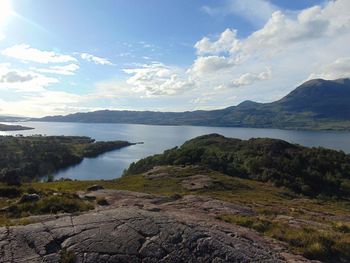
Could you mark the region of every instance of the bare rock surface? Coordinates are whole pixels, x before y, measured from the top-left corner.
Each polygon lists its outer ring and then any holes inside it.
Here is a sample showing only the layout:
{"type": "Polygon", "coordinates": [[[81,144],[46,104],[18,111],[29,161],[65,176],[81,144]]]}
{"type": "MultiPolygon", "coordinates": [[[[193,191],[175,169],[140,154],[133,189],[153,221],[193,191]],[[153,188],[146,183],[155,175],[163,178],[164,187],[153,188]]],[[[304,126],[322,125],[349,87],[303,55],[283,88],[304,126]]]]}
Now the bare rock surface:
{"type": "Polygon", "coordinates": [[[217,220],[214,215],[221,212],[236,213],[253,213],[248,209],[232,204],[204,197],[193,196],[177,197],[162,197],[134,192],[103,189],[86,195],[106,198],[110,204],[108,207],[101,207],[93,211],[79,215],[63,215],[56,217],[45,217],[37,223],[24,226],[0,227],[0,262],[61,262],[62,251],[68,251],[75,258],[76,262],[91,262],[95,263],[106,262],[223,262],[311,262],[303,258],[289,253],[283,244],[262,237],[253,231],[217,220]]]}
{"type": "Polygon", "coordinates": [[[214,179],[208,176],[204,175],[195,175],[191,176],[182,181],[181,186],[188,190],[198,190],[206,188],[210,188],[215,182],[214,179]]]}

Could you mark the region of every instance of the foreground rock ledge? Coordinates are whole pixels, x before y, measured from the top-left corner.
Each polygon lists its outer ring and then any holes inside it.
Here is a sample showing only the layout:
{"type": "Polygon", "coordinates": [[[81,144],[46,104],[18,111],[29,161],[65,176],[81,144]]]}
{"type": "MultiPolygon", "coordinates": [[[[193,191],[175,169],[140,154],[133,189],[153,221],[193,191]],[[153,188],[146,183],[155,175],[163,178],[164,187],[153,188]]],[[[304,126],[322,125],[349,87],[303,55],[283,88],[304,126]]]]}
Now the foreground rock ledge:
{"type": "MultiPolygon", "coordinates": [[[[277,244],[269,242],[253,233],[246,234],[238,227],[209,219],[206,223],[198,219],[200,214],[196,215],[197,220],[189,219],[187,211],[181,216],[182,207],[175,213],[168,213],[161,211],[154,212],[135,207],[112,207],[109,209],[91,212],[75,216],[67,215],[52,219],[49,218],[41,222],[24,226],[4,227],[0,228],[0,262],[61,262],[62,251],[67,251],[74,256],[77,262],[90,262],[94,263],[105,262],[232,262],[309,262],[305,259],[288,253],[277,244]]],[[[131,196],[145,200],[153,200],[146,195],[122,191],[110,191],[109,195],[127,198],[131,196]]],[[[105,195],[107,191],[99,191],[105,195]]],[[[120,198],[118,203],[123,204],[120,198]]]]}

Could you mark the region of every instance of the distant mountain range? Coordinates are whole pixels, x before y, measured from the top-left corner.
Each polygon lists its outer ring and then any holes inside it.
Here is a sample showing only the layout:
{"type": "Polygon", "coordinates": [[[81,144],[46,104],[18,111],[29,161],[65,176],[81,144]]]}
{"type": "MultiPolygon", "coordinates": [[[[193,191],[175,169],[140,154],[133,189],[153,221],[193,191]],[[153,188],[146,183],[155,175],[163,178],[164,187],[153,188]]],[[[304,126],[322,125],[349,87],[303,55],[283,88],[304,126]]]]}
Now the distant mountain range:
{"type": "Polygon", "coordinates": [[[57,122],[111,123],[147,124],[154,125],[185,125],[208,126],[241,127],[276,128],[291,129],[323,129],[350,130],[350,79],[325,80],[321,79],[315,79],[307,81],[283,98],[277,101],[270,103],[259,103],[251,101],[245,101],[238,105],[218,110],[207,111],[169,112],[135,111],[114,111],[106,110],[84,113],[77,113],[64,116],[50,116],[38,119],[31,119],[36,121],[57,122]]]}

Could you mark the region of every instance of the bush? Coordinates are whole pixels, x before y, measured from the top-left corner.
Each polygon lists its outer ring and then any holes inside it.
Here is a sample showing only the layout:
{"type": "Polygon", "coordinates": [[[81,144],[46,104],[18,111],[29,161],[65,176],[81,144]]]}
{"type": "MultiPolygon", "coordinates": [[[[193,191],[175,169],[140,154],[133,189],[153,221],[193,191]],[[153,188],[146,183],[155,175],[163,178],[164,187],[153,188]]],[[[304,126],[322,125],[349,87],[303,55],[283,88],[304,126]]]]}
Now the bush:
{"type": "Polygon", "coordinates": [[[262,218],[254,216],[228,215],[220,215],[218,218],[227,222],[250,228],[271,237],[287,243],[293,251],[301,254],[309,259],[319,260],[327,262],[350,262],[350,242],[348,236],[343,231],[348,231],[343,222],[337,226],[336,231],[332,231],[319,229],[315,229],[310,227],[294,227],[284,223],[274,221],[266,218],[262,218]]]}
{"type": "Polygon", "coordinates": [[[77,261],[76,256],[74,253],[75,252],[65,250],[64,248],[62,251],[61,249],[60,256],[60,263],[75,263],[77,261]]]}
{"type": "Polygon", "coordinates": [[[11,198],[16,198],[20,196],[21,196],[22,192],[18,188],[14,187],[8,187],[4,188],[0,188],[0,197],[11,198]]]}
{"type": "Polygon", "coordinates": [[[95,208],[90,202],[82,200],[74,195],[68,194],[58,196],[52,196],[44,197],[39,200],[35,202],[18,203],[18,204],[12,206],[11,210],[7,212],[9,212],[9,217],[23,217],[33,215],[46,214],[69,213],[80,212],[89,210],[95,208]]]}
{"type": "Polygon", "coordinates": [[[109,205],[108,201],[104,198],[99,198],[101,199],[97,199],[97,204],[101,206],[105,206],[109,205]]]}

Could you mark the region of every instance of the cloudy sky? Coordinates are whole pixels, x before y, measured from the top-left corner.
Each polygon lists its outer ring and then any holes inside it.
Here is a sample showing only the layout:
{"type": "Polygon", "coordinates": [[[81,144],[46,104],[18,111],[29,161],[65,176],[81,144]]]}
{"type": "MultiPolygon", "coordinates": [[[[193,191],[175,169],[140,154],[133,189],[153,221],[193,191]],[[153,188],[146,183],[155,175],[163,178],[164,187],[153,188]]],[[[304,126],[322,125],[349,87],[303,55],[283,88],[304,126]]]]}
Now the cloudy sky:
{"type": "Polygon", "coordinates": [[[350,0],[344,0],[214,0],[74,0],[0,0],[0,115],[40,116],[106,109],[116,109],[176,111],[203,109],[213,109],[236,105],[245,100],[268,102],[279,99],[307,79],[314,78],[336,79],[350,76],[350,0]]]}

